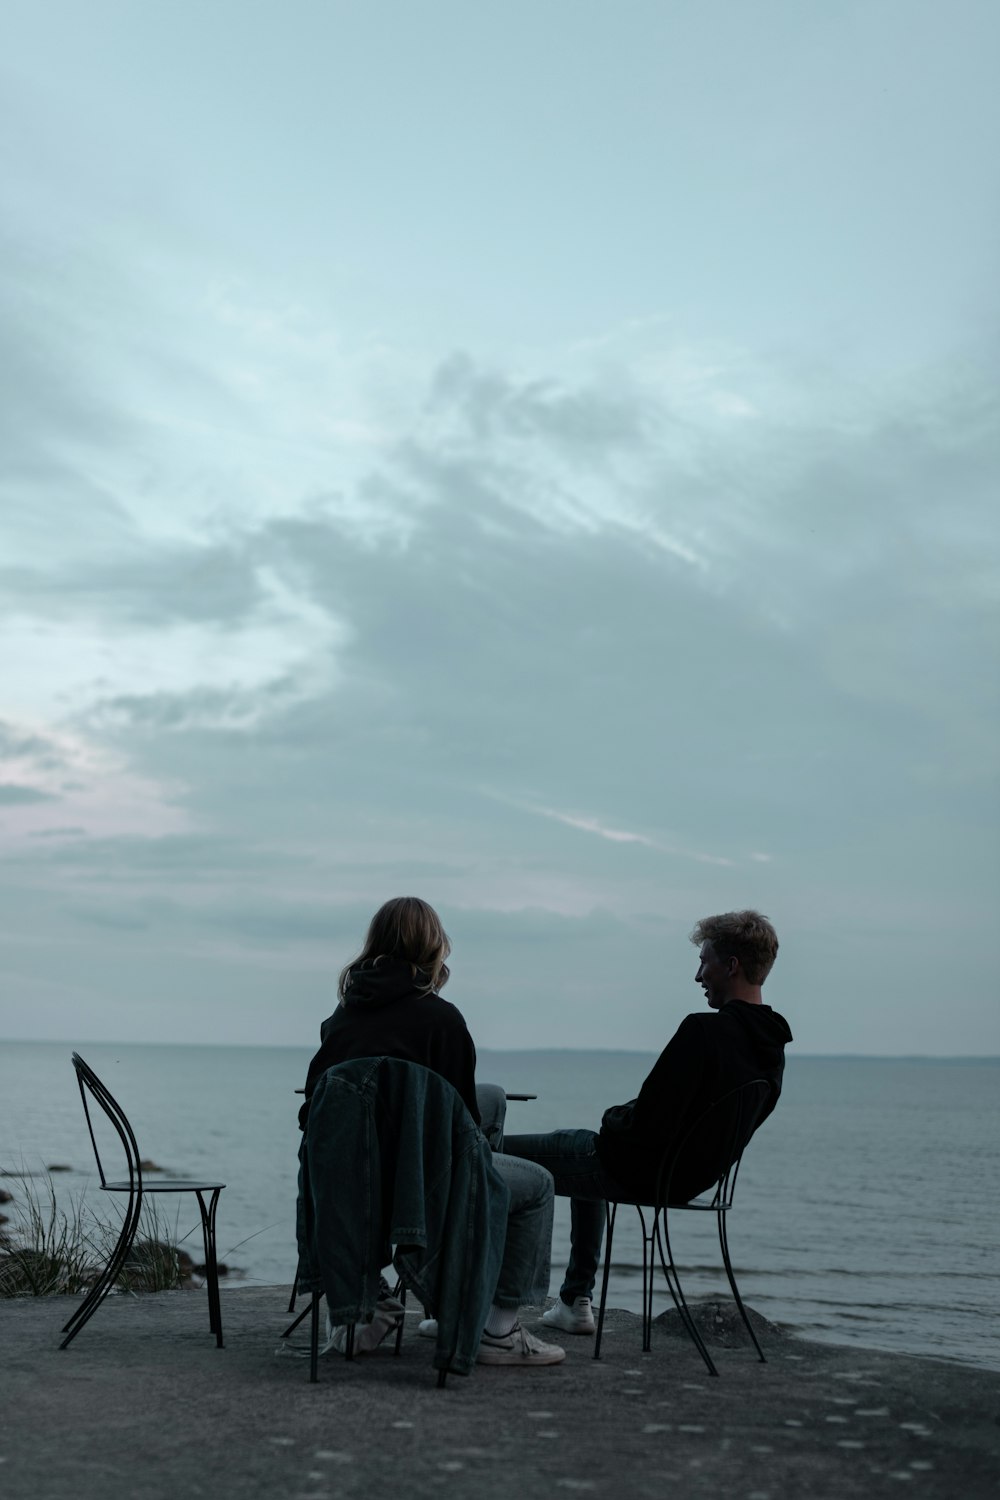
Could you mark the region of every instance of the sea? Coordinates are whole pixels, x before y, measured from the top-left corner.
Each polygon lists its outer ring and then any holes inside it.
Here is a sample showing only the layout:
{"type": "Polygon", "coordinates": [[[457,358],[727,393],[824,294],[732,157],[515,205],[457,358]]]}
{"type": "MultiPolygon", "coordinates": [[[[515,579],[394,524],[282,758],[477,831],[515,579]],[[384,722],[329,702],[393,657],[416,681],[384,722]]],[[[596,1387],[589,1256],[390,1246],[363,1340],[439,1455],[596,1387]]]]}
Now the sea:
{"type": "MultiPolygon", "coordinates": [[[[1000,1060],[790,1056],[781,1101],[745,1154],[730,1224],[730,1245],[743,1297],[752,1308],[794,1334],[822,1341],[876,1348],[1000,1369],[1000,1184],[1000,1060]]],[[[101,1194],[70,1056],[78,1050],[130,1116],[143,1155],[171,1174],[225,1181],[218,1217],[219,1252],[234,1282],[274,1286],[279,1302],[290,1286],[296,1265],[294,1224],[300,1096],[311,1051],[306,1048],[0,1042],[0,1170],[9,1232],[28,1186],[47,1194],[50,1180],[60,1207],[79,1197],[108,1217],[109,1198],[101,1194]]],[[[481,1051],[477,1077],[538,1098],[509,1104],[507,1122],[511,1132],[597,1126],[604,1107],[634,1097],[655,1057],[640,1052],[553,1051],[481,1051]]],[[[671,1222],[675,1254],[688,1296],[728,1295],[712,1216],[677,1214],[671,1222]]],[[[621,1208],[615,1233],[608,1305],[641,1310],[641,1240],[636,1210],[621,1208]]],[[[159,1198],[163,1226],[201,1259],[200,1224],[193,1198],[159,1198]]],[[[551,1290],[557,1291],[568,1251],[568,1202],[557,1199],[551,1290]]],[[[671,1306],[663,1288],[654,1311],[671,1306]]]]}

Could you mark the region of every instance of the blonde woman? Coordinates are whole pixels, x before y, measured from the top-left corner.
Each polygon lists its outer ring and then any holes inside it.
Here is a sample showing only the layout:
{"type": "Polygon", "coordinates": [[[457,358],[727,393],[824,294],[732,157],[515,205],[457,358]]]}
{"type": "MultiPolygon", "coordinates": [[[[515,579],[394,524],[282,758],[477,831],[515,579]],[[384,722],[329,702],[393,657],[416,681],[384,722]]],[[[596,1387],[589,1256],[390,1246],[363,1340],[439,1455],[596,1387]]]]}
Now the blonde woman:
{"type": "MultiPolygon", "coordinates": [[[[304,1128],[313,1089],[329,1067],[361,1057],[388,1056],[428,1067],[451,1083],[492,1145],[502,1137],[504,1094],[497,1086],[475,1084],[475,1047],[461,1012],[439,994],[449,977],[450,942],[435,909],[417,897],[398,897],[385,903],[373,916],[361,953],[342,970],[338,986],[339,1006],[321,1027],[321,1046],[310,1064],[300,1124],[304,1128]]],[[[548,1294],[554,1189],[551,1173],[531,1161],[498,1154],[493,1159],[511,1194],[503,1263],[477,1356],[479,1363],[523,1368],[557,1363],[566,1357],[562,1348],[540,1341],[522,1328],[517,1314],[521,1305],[542,1303],[548,1294]]],[[[395,1325],[390,1310],[386,1308],[382,1337],[395,1325]]]]}

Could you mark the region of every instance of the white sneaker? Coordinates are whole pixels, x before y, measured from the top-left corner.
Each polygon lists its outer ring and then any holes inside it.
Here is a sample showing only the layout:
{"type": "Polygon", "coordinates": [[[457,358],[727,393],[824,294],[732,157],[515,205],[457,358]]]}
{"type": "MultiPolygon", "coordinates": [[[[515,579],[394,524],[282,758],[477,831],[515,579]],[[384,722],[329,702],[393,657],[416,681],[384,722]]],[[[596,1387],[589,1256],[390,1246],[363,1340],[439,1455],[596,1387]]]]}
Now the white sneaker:
{"type": "MultiPolygon", "coordinates": [[[[353,1351],[355,1355],[374,1350],[392,1333],[396,1331],[404,1311],[404,1306],[393,1297],[379,1298],[374,1317],[370,1323],[355,1324],[353,1351]]],[[[346,1352],[348,1326],[343,1324],[331,1328],[328,1322],[328,1339],[322,1353],[332,1349],[341,1354],[346,1352]]]]}
{"type": "Polygon", "coordinates": [[[513,1366],[523,1368],[556,1364],[565,1359],[565,1352],[561,1347],[543,1342],[525,1331],[518,1321],[508,1335],[500,1336],[483,1333],[477,1354],[477,1362],[484,1365],[513,1366]]]}
{"type": "Polygon", "coordinates": [[[595,1333],[595,1322],[590,1298],[581,1296],[575,1299],[572,1305],[568,1305],[559,1297],[551,1308],[542,1314],[542,1321],[548,1325],[572,1334],[586,1335],[595,1333]]]}
{"type": "Polygon", "coordinates": [[[418,1335],[430,1339],[436,1339],[438,1335],[438,1323],[436,1319],[432,1318],[424,1318],[418,1325],[417,1331],[418,1335]]]}

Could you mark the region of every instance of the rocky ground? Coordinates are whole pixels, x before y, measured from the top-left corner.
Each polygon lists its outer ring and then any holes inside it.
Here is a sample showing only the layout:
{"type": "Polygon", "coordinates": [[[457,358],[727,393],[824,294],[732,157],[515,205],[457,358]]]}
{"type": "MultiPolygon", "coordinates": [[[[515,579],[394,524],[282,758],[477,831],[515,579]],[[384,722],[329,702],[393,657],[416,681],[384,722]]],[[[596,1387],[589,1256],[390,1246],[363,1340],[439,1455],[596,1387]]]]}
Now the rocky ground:
{"type": "Polygon", "coordinates": [[[1000,1491],[1000,1373],[874,1351],[806,1343],[764,1326],[765,1365],[759,1364],[740,1327],[708,1310],[706,1326],[720,1374],[713,1380],[672,1315],[658,1321],[650,1354],[642,1354],[639,1319],[625,1312],[610,1313],[601,1362],[591,1359],[592,1339],[567,1337],[568,1357],[562,1365],[531,1371],[485,1369],[436,1389],[431,1346],[408,1329],[400,1359],[382,1349],[351,1364],[333,1356],[322,1360],[319,1385],[309,1385],[307,1362],[279,1340],[288,1320],[283,1289],[232,1288],[222,1292],[226,1348],[215,1348],[202,1295],[171,1293],[109,1299],[66,1352],[58,1350],[59,1330],[75,1304],[72,1299],[18,1299],[0,1304],[0,1491],[7,1500],[176,1500],[180,1497],[340,1497],[401,1494],[407,1499],[531,1500],[570,1492],[619,1497],[731,1497],[735,1500],[839,1500],[912,1494],[926,1500],[994,1500],[1000,1491]]]}

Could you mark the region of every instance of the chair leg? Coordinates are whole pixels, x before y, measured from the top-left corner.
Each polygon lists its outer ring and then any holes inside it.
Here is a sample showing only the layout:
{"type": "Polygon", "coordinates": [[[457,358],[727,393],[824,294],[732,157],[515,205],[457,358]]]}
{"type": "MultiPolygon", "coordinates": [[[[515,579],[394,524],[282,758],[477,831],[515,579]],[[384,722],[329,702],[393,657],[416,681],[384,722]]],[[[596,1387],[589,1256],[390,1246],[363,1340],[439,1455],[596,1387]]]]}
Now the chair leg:
{"type": "Polygon", "coordinates": [[[395,1340],[394,1352],[395,1356],[400,1356],[405,1319],[406,1295],[406,1287],[399,1281],[395,1290],[395,1294],[402,1304],[404,1311],[399,1317],[395,1340]]]}
{"type": "Polygon", "coordinates": [[[600,1359],[600,1354],[610,1270],[612,1245],[617,1208],[617,1204],[605,1201],[606,1227],[604,1253],[604,1264],[599,1312],[593,1356],[595,1360],[600,1359]]]}
{"type": "Polygon", "coordinates": [[[292,1314],[295,1309],[298,1287],[298,1281],[301,1268],[301,1257],[297,1262],[295,1274],[293,1280],[288,1308],[288,1313],[292,1314]]]}
{"type": "Polygon", "coordinates": [[[287,1338],[302,1322],[305,1318],[309,1316],[312,1310],[313,1303],[310,1301],[294,1320],[284,1331],[281,1335],[282,1338],[287,1338]]]}
{"type": "Polygon", "coordinates": [[[320,1294],[314,1294],[308,1310],[311,1314],[310,1369],[310,1383],[318,1383],[319,1314],[320,1294]]]}
{"type": "Polygon", "coordinates": [[[95,1283],[61,1331],[67,1335],[59,1347],[65,1349],[97,1309],[114,1285],[136,1236],[141,1209],[141,1191],[130,1195],[118,1240],[107,1264],[95,1283]]]}
{"type": "Polygon", "coordinates": [[[642,1234],[643,1266],[643,1278],[642,1349],[645,1354],[651,1352],[652,1334],[652,1316],[655,1262],[654,1255],[654,1235],[656,1228],[656,1217],[654,1211],[653,1230],[647,1233],[645,1216],[641,1205],[635,1205],[640,1218],[642,1234]]]}
{"type": "Polygon", "coordinates": [[[195,1191],[201,1213],[206,1272],[206,1279],[209,1307],[210,1329],[216,1336],[217,1347],[223,1347],[223,1342],[215,1224],[217,1206],[221,1190],[217,1188],[213,1192],[207,1206],[200,1191],[195,1191]]]}
{"type": "Polygon", "coordinates": [[[757,1351],[760,1362],[767,1362],[751,1323],[738,1288],[732,1267],[728,1244],[727,1213],[723,1210],[717,1214],[720,1243],[725,1270],[737,1306],[744,1324],[757,1351]]]}
{"type": "Polygon", "coordinates": [[[718,1377],[718,1371],[697,1328],[685,1298],[670,1245],[667,1209],[663,1211],[663,1235],[662,1240],[657,1229],[656,1240],[659,1251],[661,1263],[668,1287],[685,1329],[704,1361],[711,1376],[718,1377]]]}

